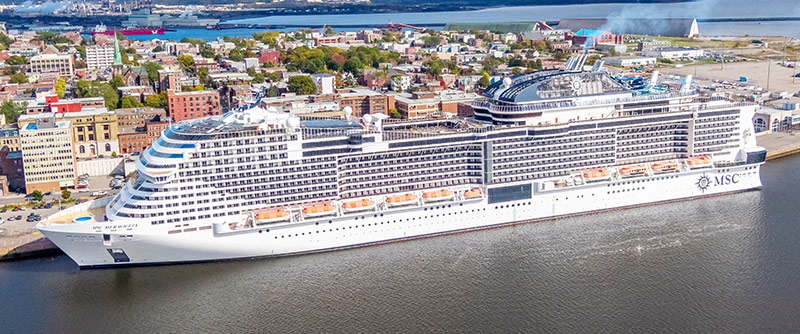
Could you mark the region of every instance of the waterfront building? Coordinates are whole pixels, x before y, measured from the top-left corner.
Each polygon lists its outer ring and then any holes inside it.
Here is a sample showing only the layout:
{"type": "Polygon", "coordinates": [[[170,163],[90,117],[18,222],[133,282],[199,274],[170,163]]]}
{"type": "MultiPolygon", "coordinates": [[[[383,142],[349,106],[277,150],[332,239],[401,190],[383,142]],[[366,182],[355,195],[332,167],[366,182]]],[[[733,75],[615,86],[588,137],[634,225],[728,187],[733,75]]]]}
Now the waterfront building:
{"type": "Polygon", "coordinates": [[[691,48],[685,47],[666,47],[662,48],[645,49],[641,54],[646,57],[654,57],[660,59],[680,60],[683,59],[696,59],[704,56],[704,50],[700,49],[691,48]]]}
{"type": "Polygon", "coordinates": [[[26,124],[20,124],[20,143],[22,155],[25,186],[26,193],[30,193],[36,190],[43,192],[56,192],[65,187],[74,187],[76,178],[75,171],[75,158],[73,151],[72,134],[70,128],[70,120],[57,120],[53,117],[43,117],[26,124]]]}
{"type": "Polygon", "coordinates": [[[42,54],[31,57],[28,61],[28,67],[30,72],[37,73],[56,73],[61,76],[74,76],[74,70],[73,59],[72,55],[48,54],[42,54]]]}
{"type": "Polygon", "coordinates": [[[603,58],[606,64],[611,66],[630,67],[635,66],[652,65],[656,65],[657,59],[653,57],[627,56],[624,57],[607,57],[603,58]]]}
{"type": "Polygon", "coordinates": [[[169,90],[167,93],[167,100],[169,107],[169,115],[174,121],[178,122],[184,120],[210,116],[215,115],[220,115],[221,111],[220,96],[218,92],[209,90],[200,91],[180,92],[169,90]]]}

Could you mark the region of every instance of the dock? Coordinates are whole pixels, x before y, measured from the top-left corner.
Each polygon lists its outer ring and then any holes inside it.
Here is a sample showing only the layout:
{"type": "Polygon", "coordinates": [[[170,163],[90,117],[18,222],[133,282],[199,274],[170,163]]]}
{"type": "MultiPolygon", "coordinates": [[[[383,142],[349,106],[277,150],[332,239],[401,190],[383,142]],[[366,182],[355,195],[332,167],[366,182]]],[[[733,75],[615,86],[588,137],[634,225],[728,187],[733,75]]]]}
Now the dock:
{"type": "Polygon", "coordinates": [[[776,132],[757,136],[757,144],[767,149],[767,155],[766,159],[770,160],[787,156],[800,152],[800,134],[793,132],[776,132]]]}

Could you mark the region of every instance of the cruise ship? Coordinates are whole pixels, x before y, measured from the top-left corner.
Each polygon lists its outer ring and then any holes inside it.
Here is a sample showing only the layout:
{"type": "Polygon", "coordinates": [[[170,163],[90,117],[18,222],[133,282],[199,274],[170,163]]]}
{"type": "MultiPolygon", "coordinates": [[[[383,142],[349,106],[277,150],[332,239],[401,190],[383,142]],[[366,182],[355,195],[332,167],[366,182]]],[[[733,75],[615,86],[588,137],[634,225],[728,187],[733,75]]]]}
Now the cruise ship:
{"type": "Polygon", "coordinates": [[[292,255],[362,246],[572,215],[751,190],[761,188],[759,170],[767,152],[756,144],[751,120],[757,105],[720,98],[702,98],[692,87],[690,76],[683,84],[664,90],[655,72],[645,86],[634,88],[603,70],[601,61],[584,67],[585,55],[570,59],[564,69],[544,70],[506,78],[489,86],[472,105],[474,116],[467,118],[446,114],[422,120],[394,120],[378,115],[355,116],[345,109],[345,119],[305,119],[253,105],[218,116],[172,123],[136,162],[137,174],[117,195],[76,205],[44,219],[36,227],[81,267],[164,264],[292,255]]]}

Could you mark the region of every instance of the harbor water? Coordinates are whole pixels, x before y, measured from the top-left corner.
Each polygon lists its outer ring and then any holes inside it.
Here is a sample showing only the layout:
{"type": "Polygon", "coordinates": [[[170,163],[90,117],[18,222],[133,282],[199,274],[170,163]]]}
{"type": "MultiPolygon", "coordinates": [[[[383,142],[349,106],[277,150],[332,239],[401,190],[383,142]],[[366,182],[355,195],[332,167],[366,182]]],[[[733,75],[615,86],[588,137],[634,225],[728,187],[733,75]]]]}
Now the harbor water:
{"type": "MultiPolygon", "coordinates": [[[[454,22],[480,22],[557,21],[566,18],[684,18],[682,17],[715,19],[722,18],[751,18],[800,17],[800,2],[793,0],[770,0],[768,4],[747,0],[701,0],[676,3],[624,4],[599,4],[501,7],[472,11],[384,13],[366,14],[291,15],[261,17],[226,21],[226,23],[277,25],[306,25],[318,27],[324,24],[336,26],[352,24],[379,26],[390,22],[412,24],[432,24],[454,22]]],[[[701,34],[705,36],[788,36],[800,38],[800,30],[797,21],[756,21],[754,22],[702,22],[698,24],[701,34]]],[[[251,37],[254,32],[265,31],[260,29],[239,28],[219,30],[193,29],[180,29],[169,31],[160,36],[144,35],[127,37],[132,39],[149,40],[153,38],[179,40],[184,37],[214,40],[223,36],[240,37],[251,37]]],[[[277,31],[294,31],[300,28],[284,28],[277,31]]],[[[357,28],[338,28],[337,30],[360,30],[357,28]]],[[[442,29],[444,25],[430,27],[434,29],[442,29]]]]}
{"type": "Polygon", "coordinates": [[[0,333],[41,332],[332,332],[496,332],[639,333],[662,332],[699,333],[795,333],[800,326],[800,211],[798,200],[800,155],[767,162],[762,169],[763,190],[519,225],[318,254],[279,258],[182,265],[94,270],[80,270],[67,256],[54,256],[0,264],[0,333]]]}

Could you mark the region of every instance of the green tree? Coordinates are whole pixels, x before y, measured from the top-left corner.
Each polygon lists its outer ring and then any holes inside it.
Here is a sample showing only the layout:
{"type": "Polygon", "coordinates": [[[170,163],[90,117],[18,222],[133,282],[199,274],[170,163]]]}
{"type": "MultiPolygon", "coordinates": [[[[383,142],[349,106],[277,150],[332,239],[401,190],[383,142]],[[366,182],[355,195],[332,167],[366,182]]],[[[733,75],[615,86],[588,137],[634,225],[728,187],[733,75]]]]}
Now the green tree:
{"type": "Polygon", "coordinates": [[[190,55],[181,55],[177,57],[178,62],[182,70],[186,73],[194,73],[194,58],[190,55]]]}
{"type": "Polygon", "coordinates": [[[75,48],[78,52],[81,58],[84,59],[86,58],[86,46],[84,45],[76,45],[75,48]]]}
{"type": "Polygon", "coordinates": [[[201,84],[199,84],[192,88],[192,91],[201,91],[205,90],[205,87],[201,84]]]}
{"type": "Polygon", "coordinates": [[[440,45],[442,40],[440,37],[436,36],[427,36],[422,38],[424,46],[429,48],[440,45]]]}
{"type": "Polygon", "coordinates": [[[10,100],[0,105],[0,111],[4,116],[7,123],[13,123],[17,122],[19,116],[26,108],[25,104],[21,103],[17,103],[10,100]]]}
{"type": "Polygon", "coordinates": [[[149,107],[160,108],[168,109],[167,101],[165,92],[162,92],[162,93],[150,95],[145,98],[145,106],[149,107]]]}
{"type": "Polygon", "coordinates": [[[396,119],[402,119],[402,114],[395,108],[391,108],[389,111],[389,116],[396,119]]]}
{"type": "Polygon", "coordinates": [[[156,53],[159,52],[163,52],[164,50],[162,46],[159,45],[154,48],[153,48],[152,52],[156,53]]]}
{"type": "Polygon", "coordinates": [[[268,45],[272,48],[277,48],[278,40],[277,40],[281,33],[272,31],[271,32],[257,33],[253,33],[253,38],[262,42],[268,45]]]}
{"type": "Polygon", "coordinates": [[[259,72],[257,72],[251,77],[253,78],[252,81],[253,83],[260,84],[265,82],[265,77],[263,73],[259,72]]]}
{"type": "Polygon", "coordinates": [[[244,60],[244,56],[241,50],[237,49],[233,49],[229,52],[228,59],[229,59],[233,61],[242,61],[244,60]]]}
{"type": "Polygon", "coordinates": [[[139,102],[138,98],[131,96],[125,96],[120,99],[120,108],[133,108],[140,107],[143,105],[139,102]]]}
{"type": "Polygon", "coordinates": [[[266,92],[267,97],[277,97],[279,93],[279,92],[276,86],[274,85],[273,85],[269,87],[266,92]]]}
{"type": "Polygon", "coordinates": [[[208,83],[209,81],[209,69],[206,67],[202,67],[197,70],[197,75],[199,80],[203,83],[208,83]]]}
{"type": "Polygon", "coordinates": [[[12,55],[6,60],[6,64],[9,65],[23,65],[27,64],[27,61],[25,57],[17,55],[12,55]]]}
{"type": "Polygon", "coordinates": [[[158,71],[163,69],[163,68],[160,64],[152,62],[145,62],[145,63],[141,65],[144,67],[146,72],[147,72],[150,83],[151,84],[155,83],[158,79],[158,71]]]}
{"type": "Polygon", "coordinates": [[[63,98],[65,94],[65,90],[66,84],[64,79],[62,78],[58,78],[56,83],[55,88],[57,95],[59,98],[63,98]]]}
{"type": "Polygon", "coordinates": [[[115,90],[111,84],[104,82],[99,82],[80,80],[76,84],[76,94],[80,97],[103,97],[105,101],[105,106],[110,110],[115,109],[119,101],[119,96],[116,89],[115,90]]]}
{"type": "Polygon", "coordinates": [[[503,59],[496,58],[492,56],[488,56],[490,57],[487,57],[483,60],[482,64],[484,71],[488,72],[489,73],[493,73],[497,66],[498,66],[504,63],[503,59]]]}
{"type": "Polygon", "coordinates": [[[121,87],[125,86],[124,79],[120,76],[115,75],[109,82],[110,84],[115,90],[121,87]]]}
{"type": "Polygon", "coordinates": [[[14,43],[14,39],[11,38],[4,34],[0,33],[0,44],[2,44],[7,49],[10,44],[14,43]]]}
{"type": "Polygon", "coordinates": [[[265,79],[267,79],[271,82],[276,83],[282,80],[282,76],[281,72],[275,71],[276,72],[272,72],[266,75],[265,79]]]}
{"type": "Polygon", "coordinates": [[[329,26],[328,26],[325,32],[326,37],[327,36],[334,35],[334,33],[333,29],[329,26]]]}
{"type": "Polygon", "coordinates": [[[38,32],[36,36],[32,40],[38,41],[42,41],[46,44],[70,44],[73,42],[64,36],[56,34],[52,32],[38,32]]]}
{"type": "Polygon", "coordinates": [[[488,73],[484,71],[482,74],[481,78],[478,81],[478,86],[482,88],[486,88],[487,87],[491,84],[491,80],[489,75],[488,73]]]}
{"type": "Polygon", "coordinates": [[[28,79],[26,75],[21,73],[15,73],[10,76],[10,83],[20,83],[20,84],[24,83],[28,83],[28,79]]]}
{"type": "Polygon", "coordinates": [[[290,78],[288,82],[288,90],[295,93],[299,95],[307,95],[316,93],[317,89],[313,81],[309,76],[299,75],[290,78]]]}
{"type": "Polygon", "coordinates": [[[42,200],[44,196],[42,192],[38,190],[35,190],[30,194],[33,200],[37,202],[42,201],[42,200]]]}
{"type": "Polygon", "coordinates": [[[61,193],[62,199],[67,200],[71,197],[71,192],[69,190],[64,189],[61,193]]]}
{"type": "Polygon", "coordinates": [[[355,76],[359,75],[360,72],[364,65],[358,57],[348,58],[343,67],[343,71],[349,72],[355,76]]]}

